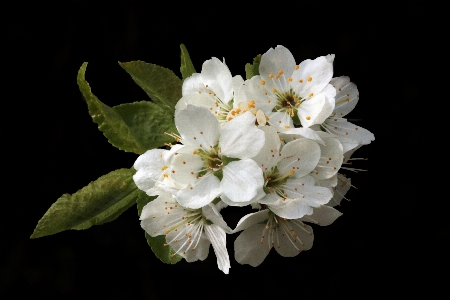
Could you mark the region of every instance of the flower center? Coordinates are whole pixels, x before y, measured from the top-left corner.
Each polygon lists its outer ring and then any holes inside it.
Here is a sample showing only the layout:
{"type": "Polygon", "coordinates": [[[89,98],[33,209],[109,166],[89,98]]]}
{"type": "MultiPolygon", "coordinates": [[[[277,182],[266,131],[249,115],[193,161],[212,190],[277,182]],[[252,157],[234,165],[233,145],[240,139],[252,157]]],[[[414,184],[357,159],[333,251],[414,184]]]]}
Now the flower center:
{"type": "Polygon", "coordinates": [[[288,91],[282,92],[275,90],[273,91],[276,97],[277,103],[272,111],[276,111],[287,112],[292,116],[290,117],[294,117],[296,111],[300,105],[304,100],[295,93],[291,87],[288,91]]]}
{"type": "Polygon", "coordinates": [[[265,194],[274,193],[285,199],[286,195],[283,190],[284,186],[288,179],[290,175],[294,174],[295,172],[296,171],[292,170],[286,174],[280,174],[279,170],[275,166],[273,169],[269,171],[264,173],[265,182],[264,187],[265,194]]]}

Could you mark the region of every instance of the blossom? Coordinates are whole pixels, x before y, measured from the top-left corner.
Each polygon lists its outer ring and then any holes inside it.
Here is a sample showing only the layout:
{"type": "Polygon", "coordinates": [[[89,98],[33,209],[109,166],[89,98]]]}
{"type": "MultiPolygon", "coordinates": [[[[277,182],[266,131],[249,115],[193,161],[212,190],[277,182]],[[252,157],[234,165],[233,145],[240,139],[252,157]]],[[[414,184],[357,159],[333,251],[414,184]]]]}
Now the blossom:
{"type": "Polygon", "coordinates": [[[175,189],[176,191],[187,186],[185,185],[173,180],[170,174],[169,166],[174,154],[180,147],[180,145],[175,145],[171,150],[157,149],[148,150],[143,154],[138,157],[134,164],[134,168],[136,169],[136,173],[133,175],[133,179],[138,188],[144,191],[149,195],[156,195],[158,190],[162,189],[166,191],[175,189]]]}
{"type": "Polygon", "coordinates": [[[244,82],[243,78],[239,75],[232,77],[231,73],[225,63],[214,57],[204,62],[201,73],[195,73],[183,81],[182,92],[183,97],[178,102],[176,106],[176,113],[180,110],[185,109],[188,104],[205,107],[222,123],[226,122],[228,114],[233,108],[233,102],[234,94],[244,82]]]}
{"type": "Polygon", "coordinates": [[[226,196],[233,203],[245,202],[254,198],[262,189],[264,182],[262,171],[257,164],[251,158],[258,154],[264,143],[264,132],[255,125],[255,116],[249,112],[238,117],[221,127],[218,120],[205,108],[187,105],[186,109],[179,111],[175,116],[175,123],[181,135],[177,138],[183,145],[174,153],[174,157],[171,163],[171,177],[182,184],[187,184],[187,187],[176,192],[177,200],[183,206],[191,208],[200,208],[209,203],[221,194],[226,196]]]}
{"type": "Polygon", "coordinates": [[[245,82],[244,86],[235,101],[240,102],[249,102],[254,101],[257,109],[261,109],[268,119],[270,125],[282,128],[294,128],[294,121],[306,128],[314,124],[320,124],[331,114],[334,108],[334,97],[336,92],[330,83],[333,73],[332,61],[335,55],[322,56],[312,60],[306,60],[297,65],[294,58],[289,50],[282,46],[278,46],[274,49],[272,48],[262,55],[259,69],[260,75],[253,77],[245,82]]]}
{"type": "Polygon", "coordinates": [[[343,117],[353,110],[359,99],[359,93],[355,84],[350,81],[349,77],[342,76],[334,78],[330,82],[336,90],[335,105],[333,112],[320,126],[326,132],[336,135],[343,146],[343,152],[345,153],[350,150],[353,149],[359,145],[364,145],[368,144],[375,139],[373,134],[368,130],[349,122],[343,117]]]}
{"type": "Polygon", "coordinates": [[[156,199],[144,206],[140,218],[141,222],[141,226],[150,236],[154,237],[160,235],[166,235],[166,244],[163,246],[169,246],[173,248],[176,254],[181,255],[188,262],[192,262],[198,260],[205,260],[208,254],[211,243],[217,258],[218,268],[228,275],[230,266],[229,256],[226,247],[226,232],[231,232],[231,230],[226,224],[213,204],[207,205],[200,209],[191,209],[183,207],[177,203],[175,198],[172,194],[166,193],[162,193],[156,199]]]}
{"type": "MultiPolygon", "coordinates": [[[[252,159],[259,164],[263,171],[265,183],[264,188],[265,195],[257,201],[261,204],[267,205],[272,211],[281,217],[290,219],[299,218],[307,214],[312,214],[313,210],[312,207],[317,207],[328,202],[332,196],[330,190],[323,187],[315,186],[315,180],[309,174],[315,170],[321,157],[321,153],[319,145],[314,141],[304,138],[300,138],[289,142],[281,147],[281,142],[275,128],[270,126],[265,126],[260,128],[265,131],[265,142],[264,146],[258,155],[252,159]]],[[[227,199],[223,197],[223,201],[227,204],[227,199]]]]}
{"type": "Polygon", "coordinates": [[[258,212],[246,215],[239,221],[234,232],[243,231],[234,242],[235,260],[241,264],[248,264],[255,267],[261,264],[273,247],[281,256],[288,257],[293,257],[297,255],[302,251],[308,250],[312,248],[314,238],[312,227],[303,222],[308,222],[323,226],[326,226],[332,223],[342,214],[338,211],[331,207],[323,205],[315,209],[312,215],[296,219],[288,219],[279,217],[269,209],[262,210],[258,212]]]}

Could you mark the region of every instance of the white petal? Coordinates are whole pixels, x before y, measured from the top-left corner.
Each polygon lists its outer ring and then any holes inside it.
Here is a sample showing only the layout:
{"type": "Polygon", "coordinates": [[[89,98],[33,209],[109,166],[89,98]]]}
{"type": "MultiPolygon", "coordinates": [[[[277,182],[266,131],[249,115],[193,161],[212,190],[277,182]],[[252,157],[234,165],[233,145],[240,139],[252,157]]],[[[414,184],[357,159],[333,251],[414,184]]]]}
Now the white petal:
{"type": "Polygon", "coordinates": [[[276,165],[281,158],[278,154],[279,154],[281,144],[280,137],[278,136],[276,128],[272,126],[264,126],[259,128],[264,131],[265,137],[265,143],[260,152],[252,159],[264,170],[269,170],[276,165]]]}
{"type": "Polygon", "coordinates": [[[340,202],[345,198],[345,194],[348,192],[351,187],[351,178],[347,178],[338,173],[336,177],[337,179],[337,184],[333,189],[333,196],[330,200],[326,205],[333,207],[337,205],[340,205],[340,202]]]}
{"type": "Polygon", "coordinates": [[[199,91],[203,91],[205,87],[202,81],[202,78],[200,73],[194,73],[183,81],[182,90],[182,95],[184,96],[190,94],[195,94],[199,92],[199,91]]]}
{"type": "Polygon", "coordinates": [[[138,171],[133,175],[133,179],[138,188],[144,191],[146,191],[154,187],[155,183],[160,177],[164,171],[165,162],[163,158],[163,154],[168,150],[158,149],[153,149],[147,151],[143,154],[138,157],[134,164],[134,168],[138,171]]]}
{"type": "Polygon", "coordinates": [[[217,58],[213,57],[213,58],[204,62],[202,68],[201,74],[202,82],[206,85],[208,85],[208,89],[216,93],[218,98],[227,104],[233,97],[233,86],[232,77],[231,73],[225,63],[223,63],[217,58]]]}
{"type": "MultiPolygon", "coordinates": [[[[371,143],[375,138],[373,134],[369,131],[361,127],[356,125],[349,122],[343,118],[337,118],[331,117],[326,120],[324,126],[328,132],[337,135],[339,139],[343,141],[344,143],[348,143],[352,145],[356,143],[357,144],[365,145],[371,143]]],[[[346,152],[350,150],[348,146],[342,151],[346,152]]]]}
{"type": "Polygon", "coordinates": [[[256,108],[262,110],[266,114],[272,111],[276,104],[276,100],[270,100],[269,95],[267,95],[270,90],[267,85],[261,85],[262,81],[261,77],[257,75],[248,80],[246,80],[244,85],[238,92],[235,97],[235,104],[242,102],[249,102],[254,100],[256,108]]]}
{"type": "Polygon", "coordinates": [[[342,117],[346,115],[353,110],[357,103],[359,99],[359,93],[355,83],[350,82],[350,78],[346,76],[337,77],[332,79],[330,83],[335,87],[336,91],[335,102],[335,106],[334,113],[339,116],[342,117]]]}
{"type": "Polygon", "coordinates": [[[164,235],[166,230],[168,229],[167,224],[173,224],[175,221],[175,224],[180,220],[182,215],[186,213],[183,208],[175,205],[176,203],[172,195],[165,193],[163,193],[154,200],[145,205],[141,213],[140,218],[141,222],[141,226],[149,235],[153,236],[164,235]],[[167,212],[172,212],[168,215],[167,212]]]}
{"type": "Polygon", "coordinates": [[[298,70],[296,70],[292,76],[293,81],[291,82],[295,83],[296,93],[303,98],[308,97],[312,92],[314,95],[318,95],[329,84],[333,74],[333,66],[331,62],[330,63],[324,55],[313,60],[306,60],[300,63],[298,70]],[[303,81],[299,84],[299,80],[303,81]]]}
{"type": "Polygon", "coordinates": [[[302,137],[316,141],[316,142],[324,145],[325,144],[323,141],[316,132],[317,131],[310,129],[312,128],[299,127],[301,128],[293,128],[287,129],[280,131],[280,137],[283,137],[285,142],[289,142],[299,138],[300,137],[302,137]]]}
{"type": "Polygon", "coordinates": [[[189,153],[177,153],[172,161],[171,171],[171,175],[173,179],[180,182],[180,183],[193,184],[197,179],[198,172],[203,169],[204,163],[200,156],[189,153]]]}
{"type": "Polygon", "coordinates": [[[200,208],[208,204],[217,197],[219,196],[221,191],[220,186],[220,182],[218,178],[211,174],[198,179],[195,186],[191,186],[185,189],[181,190],[177,193],[177,200],[182,206],[195,209],[196,208],[200,208]]]}
{"type": "Polygon", "coordinates": [[[220,125],[217,119],[209,111],[209,110],[203,107],[198,107],[191,105],[187,105],[186,109],[179,111],[175,116],[175,124],[183,140],[183,144],[195,145],[195,146],[209,151],[212,147],[216,145],[219,139],[220,131],[220,125]]]}
{"type": "Polygon", "coordinates": [[[227,225],[216,206],[212,203],[210,203],[202,208],[203,216],[207,219],[211,221],[215,224],[221,228],[227,233],[232,233],[232,232],[231,228],[227,225]]]}
{"type": "Polygon", "coordinates": [[[311,98],[306,99],[305,101],[300,104],[297,114],[302,126],[307,127],[317,123],[314,122],[321,112],[324,106],[326,101],[325,96],[321,94],[317,94],[311,98]]]}
{"type": "Polygon", "coordinates": [[[234,93],[234,97],[236,97],[236,94],[244,84],[244,80],[241,75],[237,75],[232,78],[232,84],[234,93]]]}
{"type": "Polygon", "coordinates": [[[205,233],[212,245],[217,258],[218,268],[226,274],[229,274],[230,262],[226,246],[226,235],[225,231],[215,224],[205,226],[205,233]]]}
{"type": "Polygon", "coordinates": [[[264,182],[263,174],[261,169],[257,164],[257,163],[250,159],[245,159],[247,160],[233,161],[223,167],[223,177],[220,185],[223,193],[233,202],[246,202],[252,200],[258,194],[258,190],[262,190],[264,182]]]}
{"type": "Polygon", "coordinates": [[[264,132],[255,125],[256,117],[251,112],[247,112],[224,124],[222,129],[220,139],[220,145],[221,153],[229,157],[244,159],[251,158],[258,154],[258,153],[264,144],[264,132]]]}
{"type": "Polygon", "coordinates": [[[314,208],[313,214],[311,215],[304,216],[301,220],[301,221],[314,223],[315,224],[323,226],[327,226],[333,223],[338,217],[342,215],[342,213],[335,209],[331,207],[324,205],[321,206],[317,208],[314,208]]]}
{"type": "Polygon", "coordinates": [[[272,126],[276,127],[279,131],[286,130],[292,128],[294,128],[294,124],[292,119],[290,115],[290,113],[286,112],[279,111],[275,112],[271,112],[267,113],[268,119],[268,123],[272,126]]]}
{"type": "Polygon", "coordinates": [[[175,107],[175,114],[177,114],[179,110],[186,109],[187,105],[191,104],[191,105],[204,107],[208,109],[214,116],[215,114],[218,109],[215,103],[217,101],[215,97],[206,93],[199,94],[197,93],[192,93],[184,96],[180,99],[175,107]]]}
{"type": "Polygon", "coordinates": [[[281,174],[287,174],[290,172],[294,171],[293,177],[301,177],[305,175],[310,173],[316,166],[319,160],[320,156],[320,148],[318,144],[311,140],[302,138],[290,142],[285,145],[281,150],[281,154],[283,158],[278,164],[278,168],[281,174]]]}
{"type": "Polygon", "coordinates": [[[332,192],[328,188],[319,186],[314,186],[315,182],[315,179],[308,175],[301,178],[295,179],[288,179],[284,187],[285,199],[284,201],[279,201],[269,206],[271,210],[281,217],[291,219],[297,219],[302,217],[305,215],[309,215],[313,213],[313,207],[318,207],[329,202],[332,196],[332,192]]]}
{"type": "Polygon", "coordinates": [[[280,70],[286,75],[284,76],[290,77],[294,70],[295,66],[295,60],[291,52],[283,46],[279,45],[274,49],[272,48],[262,55],[260,64],[259,69],[262,79],[267,81],[272,80],[269,78],[269,74],[277,75],[280,70]]]}
{"type": "Polygon", "coordinates": [[[330,134],[323,132],[318,133],[324,141],[326,145],[320,145],[321,157],[319,161],[315,170],[315,175],[316,173],[318,179],[321,180],[331,177],[337,173],[341,166],[343,161],[343,148],[340,142],[337,138],[333,137],[325,137],[330,134]]]}
{"type": "Polygon", "coordinates": [[[234,244],[235,254],[235,258],[238,263],[243,264],[248,264],[255,267],[261,264],[269,253],[271,248],[267,246],[267,243],[260,243],[261,236],[265,229],[265,224],[257,224],[245,230],[237,237],[234,244]]]}
{"type": "Polygon", "coordinates": [[[198,260],[203,260],[207,257],[209,250],[210,242],[208,238],[202,233],[202,228],[198,224],[194,224],[188,225],[186,224],[175,231],[175,230],[170,231],[166,236],[166,243],[170,245],[175,251],[178,254],[185,258],[187,262],[192,262],[198,260]]]}
{"type": "Polygon", "coordinates": [[[254,204],[258,201],[262,201],[260,200],[266,196],[266,195],[263,189],[258,189],[257,192],[256,196],[251,199],[248,201],[238,202],[234,202],[231,200],[223,193],[222,194],[220,197],[222,201],[223,202],[228,206],[236,206],[241,207],[254,204]]]}
{"type": "Polygon", "coordinates": [[[274,248],[281,256],[286,257],[293,257],[297,255],[302,251],[311,249],[314,240],[313,231],[311,227],[300,222],[292,222],[288,220],[284,221],[280,219],[280,222],[285,222],[289,224],[286,226],[279,226],[276,232],[277,237],[273,237],[280,242],[274,248]],[[289,228],[289,231],[283,230],[285,228],[289,228]]]}
{"type": "Polygon", "coordinates": [[[269,210],[265,209],[266,210],[259,211],[255,213],[252,213],[248,214],[241,218],[233,231],[233,233],[246,229],[253,225],[263,222],[268,219],[268,214],[269,210]]]}
{"type": "Polygon", "coordinates": [[[334,98],[336,91],[329,83],[324,89],[321,94],[325,96],[324,106],[323,107],[319,115],[315,118],[314,123],[316,124],[320,124],[322,123],[332,114],[335,107],[335,102],[334,98]]]}

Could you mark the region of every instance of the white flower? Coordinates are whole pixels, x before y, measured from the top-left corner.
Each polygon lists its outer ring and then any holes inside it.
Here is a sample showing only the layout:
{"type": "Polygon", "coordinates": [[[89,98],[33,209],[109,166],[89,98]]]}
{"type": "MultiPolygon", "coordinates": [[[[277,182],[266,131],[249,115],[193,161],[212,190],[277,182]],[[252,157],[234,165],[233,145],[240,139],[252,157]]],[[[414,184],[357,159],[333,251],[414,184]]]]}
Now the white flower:
{"type": "Polygon", "coordinates": [[[232,232],[226,224],[213,204],[205,206],[201,209],[191,209],[185,208],[178,204],[172,194],[163,193],[143,208],[140,218],[141,222],[141,226],[147,233],[153,237],[160,235],[166,235],[166,245],[170,245],[174,250],[178,254],[185,258],[187,262],[192,262],[198,260],[204,260],[208,255],[210,245],[211,243],[217,258],[218,268],[226,274],[229,274],[230,263],[228,253],[226,247],[226,232],[232,232]]]}
{"type": "Polygon", "coordinates": [[[171,166],[171,175],[173,179],[189,186],[177,192],[177,200],[181,205],[191,208],[200,208],[209,203],[221,194],[227,196],[233,203],[245,202],[254,198],[262,189],[264,182],[262,171],[257,164],[251,158],[258,154],[264,143],[264,132],[255,125],[255,116],[249,112],[234,119],[221,127],[218,120],[205,108],[187,105],[186,109],[179,111],[175,116],[175,123],[181,136],[180,140],[184,146],[175,151],[171,166]]]}
{"type": "Polygon", "coordinates": [[[235,241],[234,245],[235,253],[235,259],[241,264],[248,264],[254,267],[260,265],[273,247],[281,256],[288,257],[294,257],[302,251],[311,249],[313,242],[313,231],[311,227],[302,222],[311,222],[322,226],[326,226],[332,223],[342,214],[338,211],[328,206],[321,206],[314,209],[314,213],[310,216],[305,216],[298,219],[286,219],[278,216],[268,209],[244,216],[239,222],[236,228],[233,232],[244,230],[235,241]]]}
{"type": "Polygon", "coordinates": [[[205,107],[222,123],[226,122],[228,114],[233,108],[233,101],[234,94],[244,82],[243,78],[239,75],[232,77],[231,73],[225,63],[214,57],[204,62],[201,73],[195,73],[189,77],[183,82],[182,91],[183,96],[178,102],[176,106],[176,112],[185,109],[188,104],[205,107]]]}
{"type": "Polygon", "coordinates": [[[180,145],[175,145],[171,150],[157,149],[148,150],[143,154],[138,157],[134,164],[134,168],[138,171],[133,175],[133,179],[138,188],[144,191],[149,195],[155,195],[158,190],[162,188],[164,190],[177,190],[186,187],[186,184],[181,184],[173,180],[171,176],[169,167],[174,154],[180,147],[180,145]]]}
{"type": "Polygon", "coordinates": [[[271,49],[262,55],[259,68],[260,76],[255,76],[246,82],[236,98],[235,102],[250,102],[254,100],[256,104],[256,109],[260,109],[267,117],[270,125],[282,128],[294,128],[293,118],[297,118],[303,127],[308,127],[314,124],[320,124],[332,113],[334,106],[335,89],[329,84],[333,74],[332,63],[334,56],[319,57],[314,60],[306,60],[297,65],[290,51],[282,46],[271,49]]]}
{"type": "Polygon", "coordinates": [[[337,136],[343,146],[343,152],[345,153],[350,150],[353,149],[359,145],[364,145],[368,144],[375,139],[373,134],[369,131],[361,127],[349,122],[343,117],[353,110],[357,103],[359,98],[358,90],[355,84],[350,81],[349,77],[341,76],[342,77],[333,78],[330,83],[334,86],[337,92],[335,99],[335,107],[333,113],[320,126],[326,131],[337,136]]]}
{"type": "MultiPolygon", "coordinates": [[[[291,141],[284,145],[280,152],[281,142],[275,128],[270,126],[265,126],[260,128],[265,131],[265,145],[257,156],[253,158],[260,166],[263,170],[265,179],[264,190],[266,194],[258,202],[267,206],[275,213],[283,218],[296,219],[313,212],[312,207],[317,207],[328,202],[332,196],[330,190],[323,187],[315,186],[315,180],[309,174],[316,168],[321,156],[319,144],[309,139],[302,138],[291,141]]],[[[227,202],[225,198],[222,198],[224,202],[227,202]]]]}

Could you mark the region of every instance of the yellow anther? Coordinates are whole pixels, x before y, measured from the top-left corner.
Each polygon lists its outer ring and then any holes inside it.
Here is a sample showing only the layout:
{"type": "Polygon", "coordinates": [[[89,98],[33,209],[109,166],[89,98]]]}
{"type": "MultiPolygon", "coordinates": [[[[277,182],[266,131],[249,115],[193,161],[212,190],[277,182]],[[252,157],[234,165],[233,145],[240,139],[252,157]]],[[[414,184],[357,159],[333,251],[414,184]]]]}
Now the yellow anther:
{"type": "Polygon", "coordinates": [[[272,100],[268,99],[267,102],[270,103],[271,101],[272,100]]]}
{"type": "Polygon", "coordinates": [[[314,93],[311,93],[310,92],[309,97],[313,97],[314,93]]]}
{"type": "Polygon", "coordinates": [[[279,70],[278,73],[280,75],[284,74],[285,73],[281,70],[279,70]]]}
{"type": "Polygon", "coordinates": [[[164,166],[160,169],[164,171],[165,170],[169,167],[168,166],[164,166]]]}
{"type": "Polygon", "coordinates": [[[310,120],[311,118],[312,117],[308,116],[307,115],[306,120],[310,120]]]}
{"type": "Polygon", "coordinates": [[[273,93],[277,92],[277,90],[278,89],[274,88],[272,90],[273,93]]]}
{"type": "Polygon", "coordinates": [[[308,82],[310,82],[312,81],[312,77],[308,77],[307,81],[308,79],[308,82]]]}
{"type": "Polygon", "coordinates": [[[265,81],[263,80],[261,80],[260,83],[261,85],[265,85],[265,81]]]}
{"type": "Polygon", "coordinates": [[[299,83],[303,83],[303,80],[301,79],[300,78],[299,83]]]}
{"type": "Polygon", "coordinates": [[[271,72],[269,75],[269,78],[273,78],[273,74],[271,72]]]}
{"type": "Polygon", "coordinates": [[[297,65],[295,65],[295,70],[298,70],[299,68],[299,66],[297,65]]]}
{"type": "Polygon", "coordinates": [[[292,82],[293,79],[290,77],[288,79],[289,82],[292,82]]]}

